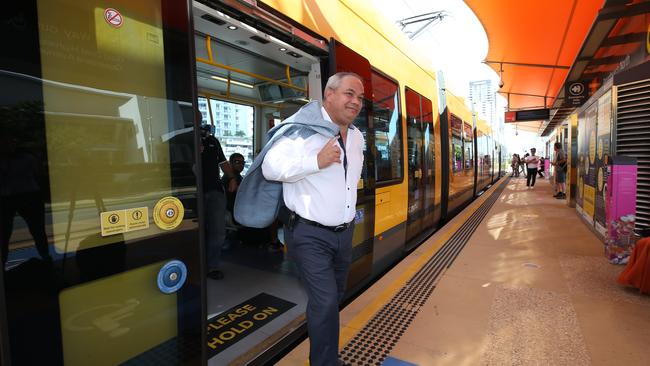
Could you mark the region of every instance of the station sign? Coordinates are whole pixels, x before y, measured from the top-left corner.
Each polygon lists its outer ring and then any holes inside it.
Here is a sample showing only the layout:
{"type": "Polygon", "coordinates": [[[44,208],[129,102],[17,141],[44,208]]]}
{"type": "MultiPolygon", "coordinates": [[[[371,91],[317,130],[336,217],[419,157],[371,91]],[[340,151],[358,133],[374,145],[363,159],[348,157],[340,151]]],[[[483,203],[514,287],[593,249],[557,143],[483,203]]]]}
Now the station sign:
{"type": "Polygon", "coordinates": [[[550,111],[547,107],[543,109],[536,109],[516,111],[509,111],[505,112],[505,123],[531,121],[548,120],[550,117],[550,111]]]}
{"type": "Polygon", "coordinates": [[[583,81],[577,81],[573,82],[565,83],[565,105],[569,106],[578,107],[582,105],[587,100],[588,96],[588,92],[587,83],[583,81]]]}

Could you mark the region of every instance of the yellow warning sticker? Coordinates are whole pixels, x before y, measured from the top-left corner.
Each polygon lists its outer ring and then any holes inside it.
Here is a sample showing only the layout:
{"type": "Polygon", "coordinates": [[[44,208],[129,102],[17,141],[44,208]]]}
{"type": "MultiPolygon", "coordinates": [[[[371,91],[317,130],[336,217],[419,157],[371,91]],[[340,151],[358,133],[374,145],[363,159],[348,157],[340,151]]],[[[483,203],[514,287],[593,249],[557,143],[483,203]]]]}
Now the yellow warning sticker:
{"type": "Polygon", "coordinates": [[[148,207],[142,207],[124,210],[118,210],[103,212],[100,214],[101,218],[101,236],[108,236],[133,231],[147,229],[149,225],[148,207]]]}
{"type": "Polygon", "coordinates": [[[170,197],[165,197],[158,201],[154,207],[153,214],[153,218],[156,225],[163,230],[171,230],[179,226],[183,219],[184,215],[184,208],[180,200],[174,197],[168,196],[170,197]]]}
{"type": "Polygon", "coordinates": [[[100,213],[101,227],[101,236],[108,236],[126,232],[127,223],[124,210],[119,210],[115,211],[109,211],[100,213]]]}
{"type": "Polygon", "coordinates": [[[126,214],[125,214],[127,222],[127,231],[132,231],[146,229],[149,227],[148,211],[148,207],[140,207],[126,210],[126,214]]]}

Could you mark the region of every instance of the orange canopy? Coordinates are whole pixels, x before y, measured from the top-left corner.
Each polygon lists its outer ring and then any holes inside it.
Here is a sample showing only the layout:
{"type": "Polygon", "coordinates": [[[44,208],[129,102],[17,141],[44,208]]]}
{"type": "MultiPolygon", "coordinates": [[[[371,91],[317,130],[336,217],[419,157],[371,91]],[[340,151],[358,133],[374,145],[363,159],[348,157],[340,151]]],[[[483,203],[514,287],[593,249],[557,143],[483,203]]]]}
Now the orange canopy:
{"type": "Polygon", "coordinates": [[[543,108],[552,106],[581,47],[604,1],[600,0],[548,0],[542,1],[516,0],[487,1],[483,0],[465,0],[481,22],[486,31],[489,42],[489,50],[485,61],[498,73],[502,72],[502,80],[504,85],[499,92],[509,100],[509,109],[543,108]]]}

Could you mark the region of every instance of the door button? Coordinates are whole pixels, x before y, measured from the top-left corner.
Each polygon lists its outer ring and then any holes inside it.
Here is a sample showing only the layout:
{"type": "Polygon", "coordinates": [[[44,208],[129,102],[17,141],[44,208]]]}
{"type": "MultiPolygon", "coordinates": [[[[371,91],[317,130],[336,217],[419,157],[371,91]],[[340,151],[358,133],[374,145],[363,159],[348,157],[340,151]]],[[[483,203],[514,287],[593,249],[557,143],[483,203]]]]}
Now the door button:
{"type": "Polygon", "coordinates": [[[185,283],[187,275],[187,269],[184,263],[178,260],[173,260],[163,265],[158,274],[157,283],[160,291],[166,294],[170,294],[179,290],[185,283]]]}

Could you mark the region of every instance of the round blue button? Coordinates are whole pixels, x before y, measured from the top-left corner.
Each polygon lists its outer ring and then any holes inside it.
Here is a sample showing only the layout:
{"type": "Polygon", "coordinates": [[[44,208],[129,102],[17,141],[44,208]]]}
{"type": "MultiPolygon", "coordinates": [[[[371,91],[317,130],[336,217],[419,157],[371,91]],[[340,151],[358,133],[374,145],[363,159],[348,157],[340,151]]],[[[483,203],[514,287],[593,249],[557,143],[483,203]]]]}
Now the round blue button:
{"type": "Polygon", "coordinates": [[[163,265],[158,274],[157,283],[160,291],[166,294],[170,294],[176,292],[184,285],[187,275],[187,269],[184,263],[178,260],[173,260],[163,265]]]}

